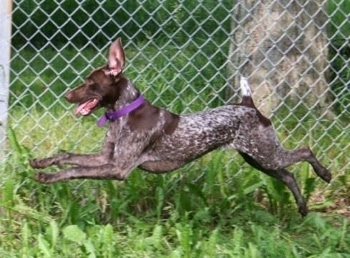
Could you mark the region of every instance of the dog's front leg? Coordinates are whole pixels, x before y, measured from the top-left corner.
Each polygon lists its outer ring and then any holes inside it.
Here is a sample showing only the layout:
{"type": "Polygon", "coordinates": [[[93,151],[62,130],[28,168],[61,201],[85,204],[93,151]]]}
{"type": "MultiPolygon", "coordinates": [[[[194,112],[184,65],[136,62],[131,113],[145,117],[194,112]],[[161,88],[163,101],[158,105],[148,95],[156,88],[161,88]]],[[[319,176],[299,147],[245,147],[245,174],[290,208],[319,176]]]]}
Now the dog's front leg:
{"type": "MultiPolygon", "coordinates": [[[[42,183],[52,183],[60,181],[65,181],[73,179],[109,179],[124,180],[134,168],[148,160],[147,155],[143,155],[146,147],[149,144],[150,134],[145,133],[143,134],[130,134],[119,139],[118,144],[119,147],[114,146],[113,155],[108,157],[107,163],[95,166],[91,166],[91,163],[100,163],[91,159],[91,155],[72,155],[72,158],[67,157],[63,160],[66,162],[70,160],[72,165],[74,158],[74,163],[77,164],[77,161],[84,163],[75,167],[65,169],[53,174],[49,174],[37,172],[35,176],[36,180],[42,183]]],[[[60,163],[57,160],[56,163],[60,163]]]]}
{"type": "Polygon", "coordinates": [[[59,166],[67,164],[71,165],[84,166],[88,166],[93,167],[102,165],[108,163],[108,155],[104,155],[104,153],[92,154],[81,154],[65,153],[61,153],[54,156],[46,158],[40,159],[33,159],[29,161],[29,164],[34,168],[38,168],[40,169],[48,167],[52,165],[56,165],[59,166]]]}
{"type": "MultiPolygon", "coordinates": [[[[118,152],[119,155],[110,160],[108,163],[96,166],[91,166],[90,161],[90,155],[81,156],[81,161],[85,160],[85,165],[74,167],[68,168],[60,171],[56,173],[50,174],[39,172],[35,173],[35,179],[42,183],[54,183],[60,181],[66,181],[74,179],[109,179],[124,180],[134,168],[144,162],[144,158],[141,157],[141,152],[142,148],[138,148],[138,151],[132,151],[118,152]]],[[[139,147],[143,147],[140,144],[139,147]]],[[[78,156],[74,156],[75,158],[78,156]]]]}
{"type": "Polygon", "coordinates": [[[74,167],[63,170],[53,174],[49,174],[40,172],[35,173],[35,179],[42,183],[48,184],[57,182],[62,181],[66,181],[74,179],[109,179],[124,180],[129,174],[134,167],[131,167],[123,169],[118,166],[114,164],[106,164],[101,166],[91,167],[74,167]]]}
{"type": "Polygon", "coordinates": [[[107,135],[103,146],[100,152],[96,154],[81,154],[65,153],[61,153],[51,157],[40,159],[33,159],[28,162],[34,168],[44,168],[48,167],[52,165],[56,165],[58,166],[67,164],[71,165],[84,166],[88,166],[93,167],[102,165],[108,163],[110,159],[113,155],[115,142],[115,137],[111,136],[107,132],[107,135]]]}

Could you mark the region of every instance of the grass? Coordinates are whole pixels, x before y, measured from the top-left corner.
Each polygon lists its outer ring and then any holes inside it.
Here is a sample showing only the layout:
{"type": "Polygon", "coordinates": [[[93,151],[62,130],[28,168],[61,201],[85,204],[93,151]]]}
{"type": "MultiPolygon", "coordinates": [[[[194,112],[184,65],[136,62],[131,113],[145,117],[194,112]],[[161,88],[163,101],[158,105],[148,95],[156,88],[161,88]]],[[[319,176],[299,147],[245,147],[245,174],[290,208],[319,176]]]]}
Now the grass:
{"type": "MultiPolygon", "coordinates": [[[[125,182],[105,181],[76,181],[45,186],[34,182],[32,178],[33,171],[26,162],[32,155],[28,148],[18,143],[14,133],[10,131],[10,139],[14,152],[5,165],[7,179],[3,181],[0,197],[1,218],[0,235],[1,244],[0,253],[2,257],[171,257],[280,257],[281,252],[287,257],[348,257],[350,250],[350,237],[347,233],[350,228],[346,217],[329,212],[323,213],[314,211],[304,219],[299,216],[289,194],[270,179],[243,165],[240,159],[237,164],[230,162],[233,153],[216,152],[173,173],[159,176],[146,174],[137,170],[125,182]]],[[[331,198],[329,193],[324,198],[331,198]]]]}
{"type": "Polygon", "coordinates": [[[348,221],[344,216],[313,212],[304,220],[299,217],[293,204],[289,199],[278,212],[266,210],[268,206],[253,200],[259,186],[264,189],[265,182],[260,184],[259,175],[254,171],[245,168],[244,177],[232,173],[231,169],[237,169],[234,164],[227,167],[222,166],[230,157],[220,152],[212,155],[210,162],[205,159],[171,174],[160,176],[147,175],[135,170],[126,182],[94,181],[60,183],[50,186],[39,185],[32,180],[32,171],[24,161],[31,155],[21,145],[14,163],[10,159],[6,169],[8,177],[4,184],[0,195],[1,219],[0,237],[1,243],[0,253],[3,257],[165,257],[279,257],[282,251],[285,257],[346,257],[350,252],[349,246],[348,221]]]}

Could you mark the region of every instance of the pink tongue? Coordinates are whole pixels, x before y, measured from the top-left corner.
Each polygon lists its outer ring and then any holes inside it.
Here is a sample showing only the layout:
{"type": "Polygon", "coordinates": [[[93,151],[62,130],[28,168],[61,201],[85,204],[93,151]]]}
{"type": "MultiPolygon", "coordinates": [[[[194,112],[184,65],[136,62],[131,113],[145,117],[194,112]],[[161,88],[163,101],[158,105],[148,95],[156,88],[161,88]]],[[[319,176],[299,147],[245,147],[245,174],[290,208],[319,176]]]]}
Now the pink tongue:
{"type": "Polygon", "coordinates": [[[82,115],[86,115],[90,112],[93,107],[95,107],[96,103],[97,100],[95,99],[91,99],[93,100],[89,100],[83,103],[77,107],[74,111],[74,115],[78,115],[80,113],[82,115]]]}
{"type": "Polygon", "coordinates": [[[83,108],[84,110],[84,108],[86,104],[87,103],[84,103],[80,105],[74,110],[74,115],[78,115],[81,111],[83,108]]]}

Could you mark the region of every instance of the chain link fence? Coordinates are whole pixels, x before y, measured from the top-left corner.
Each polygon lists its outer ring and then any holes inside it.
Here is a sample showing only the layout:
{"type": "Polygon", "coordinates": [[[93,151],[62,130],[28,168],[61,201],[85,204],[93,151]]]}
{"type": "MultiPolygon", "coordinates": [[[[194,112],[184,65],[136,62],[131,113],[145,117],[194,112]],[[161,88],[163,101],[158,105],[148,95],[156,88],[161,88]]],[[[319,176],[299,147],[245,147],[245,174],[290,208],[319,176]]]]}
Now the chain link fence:
{"type": "Polygon", "coordinates": [[[105,131],[96,127],[95,123],[101,111],[91,117],[77,118],[72,115],[72,107],[62,96],[69,89],[79,85],[92,69],[104,64],[107,47],[116,37],[122,37],[127,56],[127,67],[125,72],[135,83],[152,103],[169,109],[175,112],[191,112],[224,104],[239,96],[236,79],[242,73],[249,77],[258,103],[273,120],[284,144],[289,147],[310,145],[325,165],[342,174],[350,170],[348,158],[350,148],[349,109],[350,97],[349,26],[350,0],[333,0],[323,1],[305,0],[291,1],[281,0],[259,1],[210,0],[198,1],[151,1],[134,0],[130,1],[59,1],[17,0],[13,2],[12,21],[11,68],[8,115],[8,156],[14,155],[17,143],[35,156],[46,156],[59,151],[86,152],[98,151],[105,131]],[[296,32],[290,29],[298,19],[302,20],[296,32]],[[292,55],[293,49],[298,49],[299,55],[292,55]],[[273,48],[279,50],[279,56],[272,52],[273,48]],[[283,37],[283,49],[278,39],[283,37]],[[287,55],[288,61],[279,62],[287,55]],[[270,18],[276,24],[267,23],[270,18]],[[276,103],[270,98],[278,98],[276,103]],[[301,63],[303,71],[298,70],[301,63]],[[266,27],[260,27],[266,21],[266,27]]]}

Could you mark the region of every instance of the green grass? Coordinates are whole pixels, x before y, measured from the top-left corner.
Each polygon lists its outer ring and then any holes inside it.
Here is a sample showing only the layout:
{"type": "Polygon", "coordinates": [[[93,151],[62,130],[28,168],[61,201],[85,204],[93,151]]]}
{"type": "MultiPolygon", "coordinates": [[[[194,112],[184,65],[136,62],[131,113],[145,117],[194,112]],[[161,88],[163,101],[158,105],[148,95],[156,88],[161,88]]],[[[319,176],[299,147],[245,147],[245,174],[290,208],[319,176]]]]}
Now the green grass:
{"type": "MultiPolygon", "coordinates": [[[[281,253],[286,257],[347,257],[350,253],[350,242],[348,218],[331,212],[323,213],[314,211],[305,219],[301,219],[290,196],[286,191],[266,177],[249,168],[238,159],[238,164],[230,163],[232,153],[216,152],[190,165],[170,174],[157,176],[146,174],[136,169],[125,182],[105,181],[76,181],[45,186],[34,182],[32,178],[34,172],[25,161],[32,156],[30,151],[16,142],[15,135],[9,134],[14,151],[5,166],[6,178],[3,182],[0,198],[0,256],[5,257],[179,257],[280,257],[281,253]]],[[[330,194],[326,194],[324,198],[330,198],[330,194]]]]}
{"type": "MultiPolygon", "coordinates": [[[[6,178],[3,182],[0,194],[0,253],[2,257],[159,257],[280,257],[281,253],[286,257],[350,257],[350,237],[347,233],[350,228],[346,216],[337,215],[329,209],[327,213],[320,213],[325,207],[315,207],[315,200],[310,206],[314,210],[303,220],[299,215],[289,193],[279,184],[251,169],[239,159],[234,163],[230,161],[234,153],[217,151],[192,164],[172,173],[158,176],[144,173],[138,170],[134,171],[125,182],[107,181],[74,181],[46,186],[34,182],[32,178],[34,171],[27,165],[27,159],[32,157],[31,151],[19,143],[14,132],[10,131],[9,138],[13,152],[5,164],[6,178]]],[[[302,171],[297,175],[300,181],[306,171],[302,171]]],[[[324,197],[331,200],[331,194],[328,190],[324,197]]],[[[93,148],[91,143],[85,146],[80,150],[93,148]]],[[[88,121],[84,126],[89,127],[93,121],[88,121]]],[[[324,205],[328,201],[320,201],[319,205],[324,205]]],[[[317,188],[322,189],[323,182],[317,188]]],[[[79,130],[84,125],[77,125],[79,130]]],[[[303,187],[306,194],[307,187],[303,187]]]]}

